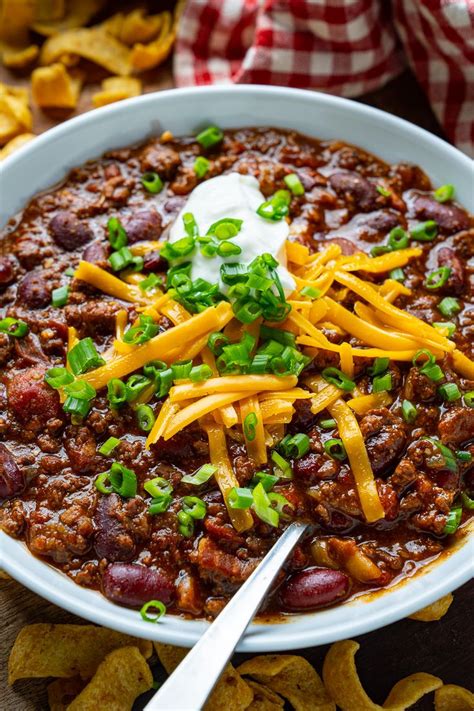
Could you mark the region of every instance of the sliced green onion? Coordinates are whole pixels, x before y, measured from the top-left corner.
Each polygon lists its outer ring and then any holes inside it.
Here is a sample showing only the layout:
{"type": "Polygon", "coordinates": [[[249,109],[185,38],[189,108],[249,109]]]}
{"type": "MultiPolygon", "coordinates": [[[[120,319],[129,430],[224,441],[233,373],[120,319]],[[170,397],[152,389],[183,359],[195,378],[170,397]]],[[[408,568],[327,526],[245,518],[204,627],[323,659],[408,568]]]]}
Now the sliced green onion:
{"type": "Polygon", "coordinates": [[[177,513],[178,525],[178,530],[183,536],[188,538],[192,536],[194,531],[194,521],[192,517],[186,512],[181,510],[177,513]]]}
{"type": "Polygon", "coordinates": [[[389,275],[391,279],[392,279],[401,283],[405,282],[405,274],[402,268],[396,268],[392,270],[391,270],[389,275]]]}
{"type": "Polygon", "coordinates": [[[143,620],[147,622],[153,623],[157,623],[165,614],[167,609],[163,602],[156,600],[150,600],[142,606],[140,610],[140,614],[143,620]],[[155,611],[151,616],[147,613],[151,609],[155,611]]]}
{"type": "Polygon", "coordinates": [[[392,389],[392,373],[386,373],[383,375],[377,376],[373,378],[372,385],[372,392],[375,393],[389,391],[392,389]]]}
{"type": "Polygon", "coordinates": [[[319,426],[324,429],[331,429],[336,428],[337,424],[335,419],[324,419],[326,420],[322,420],[319,422],[319,426]]]}
{"type": "Polygon", "coordinates": [[[126,383],[127,397],[127,402],[132,402],[138,398],[152,383],[152,380],[145,376],[140,374],[135,374],[130,376],[126,383]]]}
{"type": "Polygon", "coordinates": [[[393,250],[387,245],[377,245],[373,247],[372,247],[370,251],[370,253],[371,257],[376,257],[390,252],[393,250]]]}
{"type": "Polygon", "coordinates": [[[263,374],[268,372],[270,365],[271,357],[270,355],[262,354],[257,353],[254,357],[249,367],[248,372],[251,374],[263,374]]]}
{"type": "Polygon", "coordinates": [[[288,515],[283,510],[287,507],[294,509],[294,506],[284,495],[274,492],[269,492],[268,497],[273,509],[281,516],[288,519],[288,515]]]}
{"type": "Polygon", "coordinates": [[[142,185],[148,192],[153,194],[157,194],[161,192],[164,186],[163,182],[160,177],[156,172],[147,172],[142,175],[141,180],[142,185]]]}
{"type": "Polygon", "coordinates": [[[277,527],[279,523],[279,514],[272,506],[269,496],[260,482],[253,490],[252,494],[253,496],[253,508],[256,514],[259,518],[270,526],[277,527]]]}
{"type": "Polygon", "coordinates": [[[113,378],[108,382],[107,386],[107,390],[108,398],[109,402],[112,407],[119,407],[127,402],[127,398],[128,394],[127,389],[125,383],[121,380],[117,378],[113,378]]]}
{"type": "Polygon", "coordinates": [[[192,368],[192,360],[185,360],[187,361],[176,362],[170,366],[173,373],[173,378],[176,380],[184,379],[188,379],[192,368]]]}
{"type": "Polygon", "coordinates": [[[450,318],[455,315],[461,310],[461,306],[458,299],[454,297],[446,297],[438,304],[438,308],[442,315],[447,318],[450,318]]]}
{"type": "Polygon", "coordinates": [[[157,397],[161,398],[167,395],[172,385],[173,381],[173,372],[171,368],[165,370],[158,373],[156,382],[157,384],[157,397]]]}
{"type": "Polygon", "coordinates": [[[390,197],[391,195],[391,191],[382,185],[381,184],[377,184],[376,187],[377,192],[379,192],[382,196],[386,197],[390,197]]]}
{"type": "Polygon", "coordinates": [[[292,436],[288,435],[281,440],[278,446],[279,449],[284,456],[297,459],[305,455],[310,450],[310,440],[307,434],[299,433],[292,436]]]}
{"type": "Polygon", "coordinates": [[[289,191],[285,190],[279,190],[274,194],[272,198],[261,204],[256,211],[258,215],[268,220],[275,221],[279,221],[288,215],[291,199],[291,195],[289,191]]]}
{"type": "Polygon", "coordinates": [[[464,508],[471,510],[473,510],[474,508],[474,499],[473,499],[467,495],[469,494],[462,492],[461,497],[464,508]]]}
{"type": "Polygon", "coordinates": [[[67,395],[74,397],[81,400],[92,400],[96,396],[96,392],[95,388],[88,383],[84,381],[75,381],[64,385],[64,390],[67,395]]]}
{"type": "Polygon", "coordinates": [[[260,336],[262,340],[267,341],[275,341],[285,346],[294,347],[296,342],[296,338],[294,334],[288,331],[283,330],[262,325],[260,331],[260,336]]]}
{"type": "Polygon", "coordinates": [[[431,365],[435,364],[436,360],[435,356],[427,349],[421,349],[417,351],[412,359],[412,364],[419,369],[428,366],[426,365],[431,365]],[[419,360],[423,358],[423,360],[419,360]]]}
{"type": "Polygon", "coordinates": [[[433,220],[429,220],[415,226],[410,232],[412,239],[425,242],[432,241],[436,238],[438,231],[438,227],[437,223],[433,220]]]}
{"type": "Polygon", "coordinates": [[[286,185],[292,193],[296,196],[300,196],[304,195],[305,191],[304,187],[300,179],[296,173],[292,173],[284,177],[284,181],[286,185]]]}
{"type": "MultiPolygon", "coordinates": [[[[190,254],[195,250],[196,242],[195,238],[190,236],[186,236],[172,243],[168,241],[160,251],[161,256],[171,262],[176,259],[180,259],[190,254]]],[[[183,265],[179,265],[180,272],[181,274],[183,265]]],[[[171,278],[171,284],[174,286],[173,280],[171,278]]]]}
{"type": "Polygon", "coordinates": [[[440,288],[444,286],[447,282],[452,272],[451,268],[444,266],[432,272],[428,275],[425,281],[425,285],[427,289],[435,290],[440,288]]]}
{"type": "Polygon", "coordinates": [[[196,137],[196,141],[205,149],[211,148],[219,143],[223,140],[224,136],[223,132],[219,128],[215,126],[209,126],[209,127],[200,132],[196,137]]]}
{"type": "Polygon", "coordinates": [[[275,475],[270,474],[266,472],[261,471],[256,473],[251,482],[254,486],[259,483],[261,483],[266,492],[270,492],[274,485],[279,481],[279,477],[275,475]]]}
{"type": "Polygon", "coordinates": [[[163,361],[158,360],[154,360],[149,362],[143,367],[143,371],[145,375],[151,379],[156,381],[160,373],[168,369],[168,365],[163,361]]]}
{"type": "Polygon", "coordinates": [[[474,407],[474,391],[470,391],[466,393],[465,393],[463,397],[464,404],[468,407],[474,407]]]}
{"type": "Polygon", "coordinates": [[[220,240],[226,240],[231,239],[237,235],[240,232],[243,220],[235,218],[222,218],[212,224],[207,231],[207,235],[215,235],[220,240]]]}
{"type": "Polygon", "coordinates": [[[137,492],[137,481],[136,474],[122,464],[114,461],[109,472],[109,480],[115,492],[125,498],[134,497],[137,492]]]}
{"type": "Polygon", "coordinates": [[[439,365],[436,364],[432,365],[427,365],[420,369],[420,373],[424,375],[434,382],[439,382],[444,379],[445,375],[439,365]]]}
{"type": "Polygon", "coordinates": [[[163,477],[156,477],[152,479],[147,481],[143,485],[144,490],[154,498],[160,498],[164,495],[171,494],[173,491],[173,487],[169,481],[163,477]]]}
{"type": "Polygon", "coordinates": [[[334,367],[328,367],[323,370],[321,374],[325,381],[343,390],[349,392],[353,390],[355,386],[355,382],[348,378],[343,372],[338,369],[334,367]]]}
{"type": "Polygon", "coordinates": [[[253,503],[253,496],[252,491],[248,488],[233,487],[229,492],[227,499],[228,504],[231,509],[247,509],[251,507],[253,503]]]}
{"type": "MultiPolygon", "coordinates": [[[[264,345],[260,347],[258,352],[261,354],[268,355],[272,357],[282,355],[280,354],[284,351],[285,345],[279,342],[274,339],[270,339],[272,340],[267,341],[264,345]]],[[[262,325],[262,329],[264,328],[262,325]]]]}
{"type": "Polygon", "coordinates": [[[245,324],[251,323],[257,319],[262,313],[262,309],[260,305],[255,301],[249,300],[244,304],[236,311],[234,313],[235,317],[240,321],[245,324]]]}
{"type": "Polygon", "coordinates": [[[312,299],[316,299],[320,297],[322,292],[318,289],[311,286],[304,286],[304,287],[300,289],[300,294],[303,296],[308,297],[312,299]]]}
{"type": "Polygon", "coordinates": [[[108,260],[114,272],[122,271],[133,263],[134,259],[132,252],[130,251],[128,247],[123,247],[118,250],[113,252],[109,257],[108,260]]]}
{"type": "Polygon", "coordinates": [[[451,200],[454,196],[455,191],[455,187],[451,184],[445,184],[436,189],[433,194],[434,198],[440,203],[443,203],[451,200]]]}
{"type": "Polygon", "coordinates": [[[467,463],[467,462],[471,462],[473,458],[472,454],[468,451],[458,450],[456,453],[456,458],[460,461],[467,463]]]}
{"type": "Polygon", "coordinates": [[[346,451],[343,442],[340,438],[331,438],[324,443],[324,449],[327,454],[332,458],[340,461],[344,461],[347,457],[346,451]]]}
{"type": "Polygon", "coordinates": [[[236,244],[229,241],[222,241],[217,248],[217,254],[225,259],[227,257],[241,254],[242,248],[236,244]]]}
{"type": "Polygon", "coordinates": [[[198,178],[203,178],[209,170],[210,166],[210,161],[203,156],[198,156],[195,160],[193,167],[194,171],[198,178]]]}
{"type": "Polygon", "coordinates": [[[415,422],[418,413],[416,408],[410,400],[404,399],[402,403],[402,415],[403,419],[407,424],[411,424],[415,422]]]}
{"type": "Polygon", "coordinates": [[[162,286],[162,281],[155,273],[150,273],[146,278],[139,282],[138,286],[143,292],[147,292],[157,288],[157,287],[162,286]]]}
{"type": "Polygon", "coordinates": [[[69,286],[62,286],[57,288],[52,291],[52,307],[61,307],[67,304],[69,293],[69,286]]]}
{"type": "Polygon", "coordinates": [[[217,466],[210,464],[205,464],[198,469],[193,475],[186,475],[181,478],[181,482],[197,486],[201,485],[205,483],[217,472],[218,468],[217,466]]]}
{"type": "Polygon", "coordinates": [[[19,319],[14,318],[10,317],[5,318],[0,320],[0,332],[5,333],[10,336],[17,338],[23,337],[28,334],[29,328],[27,323],[19,319]]]}
{"type": "Polygon", "coordinates": [[[120,443],[120,439],[115,437],[111,436],[101,446],[98,451],[101,455],[106,456],[110,456],[111,454],[116,448],[120,443]]]}
{"type": "Polygon", "coordinates": [[[108,220],[107,225],[109,241],[113,250],[119,250],[127,245],[128,241],[127,234],[119,219],[115,217],[112,217],[108,220]]]}
{"type": "Polygon", "coordinates": [[[95,480],[94,484],[97,490],[101,493],[107,495],[113,493],[113,488],[109,485],[108,487],[107,482],[109,482],[109,472],[103,472],[98,475],[95,480]]]}
{"type": "Polygon", "coordinates": [[[395,227],[390,231],[388,240],[387,245],[391,251],[394,251],[407,248],[410,242],[410,237],[404,229],[400,227],[395,227]]]}
{"type": "Polygon", "coordinates": [[[74,377],[66,368],[62,367],[54,367],[46,371],[44,379],[47,384],[51,387],[57,389],[62,387],[68,384],[73,382],[74,377]]]}
{"type": "Polygon", "coordinates": [[[172,502],[172,496],[169,494],[163,494],[159,496],[161,497],[153,498],[151,501],[147,512],[151,515],[158,515],[167,511],[170,506],[172,502]]]}
{"type": "Polygon", "coordinates": [[[101,366],[105,364],[105,360],[99,355],[91,338],[87,337],[79,341],[67,354],[67,361],[72,371],[75,375],[79,375],[85,373],[90,370],[101,366]]]}
{"type": "Polygon", "coordinates": [[[207,511],[207,506],[205,502],[200,498],[195,496],[185,496],[182,501],[183,511],[196,520],[201,520],[205,518],[207,511]]]}
{"type": "Polygon", "coordinates": [[[74,277],[75,273],[76,270],[72,267],[68,267],[64,272],[65,276],[70,277],[74,277]]]}
{"type": "Polygon", "coordinates": [[[251,412],[244,418],[243,428],[245,439],[250,442],[254,440],[256,436],[256,427],[258,424],[258,419],[255,412],[251,412]]]}
{"type": "Polygon", "coordinates": [[[372,366],[368,369],[369,375],[375,376],[383,374],[389,368],[390,359],[386,357],[377,357],[374,361],[372,366]]]}
{"type": "Polygon", "coordinates": [[[192,237],[196,237],[199,233],[199,229],[193,214],[188,212],[189,213],[184,213],[182,218],[185,231],[188,236],[192,237]]]}
{"type": "Polygon", "coordinates": [[[456,383],[446,383],[438,387],[438,391],[443,400],[449,402],[454,402],[461,398],[461,393],[456,383]]]}
{"type": "Polygon", "coordinates": [[[200,364],[202,365],[193,366],[189,374],[189,379],[193,382],[201,382],[206,380],[212,377],[213,373],[212,369],[206,364],[200,364]]]}
{"type": "Polygon", "coordinates": [[[155,422],[155,416],[153,410],[150,405],[146,404],[140,404],[136,410],[137,422],[140,429],[145,432],[150,432],[155,422]]]}
{"type": "Polygon", "coordinates": [[[448,322],[435,322],[432,324],[435,329],[444,336],[448,338],[452,337],[456,329],[456,325],[452,322],[446,321],[448,322]]]}
{"type": "Polygon", "coordinates": [[[76,398],[72,396],[68,396],[65,401],[63,405],[63,411],[67,413],[80,418],[84,418],[90,410],[91,406],[90,401],[85,399],[76,398]]]}
{"type": "Polygon", "coordinates": [[[278,476],[281,477],[291,479],[293,475],[292,469],[290,463],[285,459],[274,449],[271,454],[271,458],[274,465],[274,470],[276,470],[278,476]]]}
{"type": "Polygon", "coordinates": [[[141,345],[157,335],[159,331],[159,327],[153,320],[151,316],[140,314],[139,319],[139,325],[130,328],[123,334],[123,341],[130,345],[141,345]]]}
{"type": "Polygon", "coordinates": [[[246,281],[248,274],[248,270],[246,266],[242,264],[237,262],[238,263],[230,263],[222,264],[220,268],[220,272],[222,281],[227,285],[232,285],[236,284],[240,282],[246,281]]]}
{"type": "Polygon", "coordinates": [[[443,533],[449,535],[453,534],[458,528],[461,522],[462,514],[462,506],[454,506],[450,511],[447,521],[443,530],[443,533]]]}
{"type": "Polygon", "coordinates": [[[214,332],[209,335],[208,339],[207,344],[212,353],[217,356],[221,354],[223,347],[229,344],[229,339],[223,333],[219,332],[214,332]]]}

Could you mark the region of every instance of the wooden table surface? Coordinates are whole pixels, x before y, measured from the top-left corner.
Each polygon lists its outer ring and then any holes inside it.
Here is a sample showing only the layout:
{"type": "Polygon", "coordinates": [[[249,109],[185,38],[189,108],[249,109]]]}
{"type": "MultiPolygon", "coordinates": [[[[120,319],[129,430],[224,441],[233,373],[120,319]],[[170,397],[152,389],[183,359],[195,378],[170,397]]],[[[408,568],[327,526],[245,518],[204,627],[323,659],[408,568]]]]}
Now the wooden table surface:
{"type": "MultiPolygon", "coordinates": [[[[440,622],[426,623],[404,620],[357,639],[362,645],[357,657],[361,680],[374,701],[381,703],[394,683],[404,676],[422,670],[440,676],[444,682],[468,686],[473,684],[474,648],[472,643],[474,630],[473,615],[474,583],[471,582],[456,592],[454,602],[446,616],[440,622]]],[[[81,622],[78,618],[46,602],[12,580],[0,580],[0,711],[39,711],[47,708],[45,680],[19,681],[11,688],[6,685],[6,666],[8,655],[15,638],[22,626],[36,622],[81,622]]],[[[401,116],[437,134],[442,135],[439,125],[412,74],[407,71],[382,89],[362,97],[361,101],[401,116]]],[[[158,70],[145,77],[144,91],[158,91],[173,86],[170,61],[158,70]]],[[[45,114],[36,109],[34,113],[34,132],[38,133],[73,115],[45,114]]],[[[98,82],[88,84],[83,91],[76,114],[91,109],[90,97],[99,87],[98,82]]],[[[301,651],[320,671],[327,646],[301,651]]],[[[9,83],[27,85],[28,79],[15,76],[0,68],[0,80],[9,83]]],[[[432,697],[428,697],[412,708],[421,711],[433,708],[432,697]]],[[[165,678],[158,664],[154,670],[155,678],[165,678]]],[[[141,699],[136,709],[144,707],[141,699]]],[[[241,660],[243,655],[237,655],[237,660],[241,660]]]]}

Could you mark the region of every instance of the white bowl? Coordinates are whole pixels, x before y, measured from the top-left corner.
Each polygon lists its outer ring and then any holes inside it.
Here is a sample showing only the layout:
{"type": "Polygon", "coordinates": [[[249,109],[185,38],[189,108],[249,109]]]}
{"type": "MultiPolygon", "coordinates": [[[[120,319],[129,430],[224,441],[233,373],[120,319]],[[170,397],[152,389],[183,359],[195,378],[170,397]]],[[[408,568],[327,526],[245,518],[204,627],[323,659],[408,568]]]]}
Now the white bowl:
{"type": "MultiPolygon", "coordinates": [[[[408,161],[420,165],[437,184],[454,183],[459,201],[473,210],[473,178],[471,160],[435,136],[394,116],[355,102],[322,94],[290,89],[258,86],[228,86],[166,91],[121,102],[77,117],[45,133],[7,159],[0,167],[0,226],[32,197],[62,179],[69,169],[110,149],[129,145],[168,129],[176,135],[193,133],[211,123],[222,127],[267,126],[290,128],[315,137],[340,139],[358,145],[391,162],[408,161]]],[[[252,624],[239,647],[240,651],[254,652],[286,650],[322,644],[368,632],[398,620],[429,604],[467,581],[474,572],[474,541],[466,536],[460,546],[410,579],[378,594],[366,596],[327,610],[288,617],[283,624],[252,624]]],[[[88,620],[137,636],[191,647],[207,627],[207,622],[186,620],[169,616],[156,625],[143,622],[138,612],[114,605],[96,592],[81,588],[53,567],[31,555],[24,544],[0,533],[0,566],[27,587],[54,603],[88,620]]]]}

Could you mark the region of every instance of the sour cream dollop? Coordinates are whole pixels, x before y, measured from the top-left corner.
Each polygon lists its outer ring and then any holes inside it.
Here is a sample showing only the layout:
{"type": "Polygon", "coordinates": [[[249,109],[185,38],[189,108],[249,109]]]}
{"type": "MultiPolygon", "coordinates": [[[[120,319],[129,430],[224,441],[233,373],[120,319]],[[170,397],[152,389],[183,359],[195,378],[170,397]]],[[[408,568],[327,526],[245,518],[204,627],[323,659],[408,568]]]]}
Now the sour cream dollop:
{"type": "Polygon", "coordinates": [[[295,289],[295,281],[286,268],[286,258],[285,243],[289,234],[289,224],[283,219],[275,223],[259,216],[256,210],[265,200],[255,177],[234,172],[204,181],[192,191],[170,230],[169,241],[174,242],[185,236],[182,216],[186,213],[192,213],[198,226],[200,235],[205,235],[212,224],[223,218],[235,218],[243,221],[240,231],[231,241],[241,247],[242,253],[225,258],[217,256],[211,258],[203,256],[197,248],[190,258],[192,264],[191,279],[202,278],[211,283],[219,283],[220,291],[226,293],[227,287],[220,279],[220,265],[226,262],[239,262],[246,265],[250,264],[254,258],[264,253],[269,253],[277,259],[279,263],[277,270],[286,296],[295,289]]]}

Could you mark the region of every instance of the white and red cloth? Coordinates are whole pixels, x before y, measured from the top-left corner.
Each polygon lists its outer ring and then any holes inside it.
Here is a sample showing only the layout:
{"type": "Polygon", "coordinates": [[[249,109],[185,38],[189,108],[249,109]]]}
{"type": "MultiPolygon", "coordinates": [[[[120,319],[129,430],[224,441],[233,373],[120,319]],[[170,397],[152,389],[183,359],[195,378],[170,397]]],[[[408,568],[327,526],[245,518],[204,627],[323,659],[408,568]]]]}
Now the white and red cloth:
{"type": "Polygon", "coordinates": [[[188,0],[179,28],[174,59],[174,74],[178,87],[219,83],[261,83],[313,89],[351,97],[376,89],[397,75],[408,64],[416,75],[449,139],[469,155],[474,155],[474,0],[188,0]]]}

